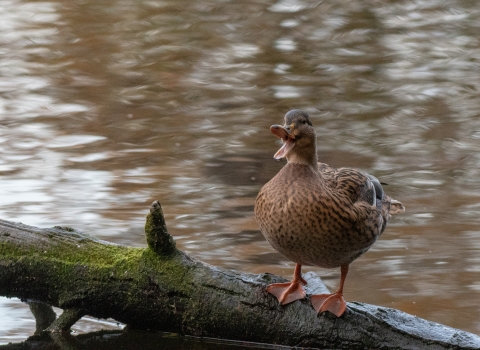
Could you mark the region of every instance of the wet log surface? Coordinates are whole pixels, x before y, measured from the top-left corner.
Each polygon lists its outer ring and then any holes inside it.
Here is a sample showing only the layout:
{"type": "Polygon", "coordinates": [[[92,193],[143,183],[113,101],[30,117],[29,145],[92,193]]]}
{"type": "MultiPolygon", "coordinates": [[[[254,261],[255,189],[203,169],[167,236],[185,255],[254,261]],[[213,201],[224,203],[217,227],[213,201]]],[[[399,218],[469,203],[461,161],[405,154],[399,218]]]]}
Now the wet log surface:
{"type": "MultiPolygon", "coordinates": [[[[402,349],[480,349],[480,336],[421,319],[394,309],[353,302],[348,303],[348,310],[340,319],[327,312],[317,316],[308,299],[283,306],[264,290],[267,284],[285,279],[268,273],[259,275],[239,273],[212,266],[192,258],[176,248],[173,238],[168,234],[160,204],[153,202],[145,227],[148,248],[136,248],[104,242],[69,228],[61,227],[43,229],[0,220],[0,295],[62,308],[65,312],[48,326],[48,331],[55,333],[66,331],[84,315],[100,318],[111,318],[128,325],[129,329],[155,330],[195,336],[318,348],[359,349],[381,348],[402,349]]],[[[312,273],[306,273],[307,294],[322,292],[325,288],[321,280],[312,273]]],[[[53,320],[49,314],[36,324],[42,329],[53,320]]]]}

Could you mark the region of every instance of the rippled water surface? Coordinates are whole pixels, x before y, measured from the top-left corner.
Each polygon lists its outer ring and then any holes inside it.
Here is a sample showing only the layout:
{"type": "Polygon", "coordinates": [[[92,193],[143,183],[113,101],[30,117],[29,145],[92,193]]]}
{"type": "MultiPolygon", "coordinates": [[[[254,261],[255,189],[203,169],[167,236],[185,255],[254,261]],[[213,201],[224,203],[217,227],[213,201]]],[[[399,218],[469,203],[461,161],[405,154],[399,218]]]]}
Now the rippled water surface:
{"type": "MultiPolygon", "coordinates": [[[[0,218],[41,227],[68,225],[108,241],[144,247],[143,223],[151,201],[160,199],[166,215],[167,224],[179,247],[203,261],[227,268],[256,273],[268,271],[290,278],[294,265],[274,251],[259,233],[252,213],[256,193],[284,164],[271,158],[279,146],[268,126],[280,122],[288,109],[299,108],[309,111],[318,135],[320,160],[334,166],[350,166],[372,173],[387,183],[386,192],[406,205],[407,213],[392,220],[383,236],[368,253],[352,264],[345,291],[346,299],[393,307],[430,320],[480,334],[480,283],[480,9],[475,1],[432,0],[320,2],[291,0],[197,1],[173,0],[57,1],[0,0],[0,218]]],[[[24,341],[34,330],[34,321],[21,301],[0,298],[0,343],[24,341]]],[[[307,268],[320,274],[331,288],[337,287],[339,271],[307,268]]],[[[88,332],[95,322],[87,320],[76,326],[78,332],[88,332]]]]}

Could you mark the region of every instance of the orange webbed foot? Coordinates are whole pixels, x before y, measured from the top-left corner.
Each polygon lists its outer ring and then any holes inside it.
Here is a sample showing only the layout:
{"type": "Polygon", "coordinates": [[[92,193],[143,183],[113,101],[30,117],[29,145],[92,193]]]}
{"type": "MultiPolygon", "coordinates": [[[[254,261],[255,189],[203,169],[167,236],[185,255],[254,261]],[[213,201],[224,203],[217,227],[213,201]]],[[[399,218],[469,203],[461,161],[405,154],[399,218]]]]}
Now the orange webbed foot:
{"type": "Polygon", "coordinates": [[[335,315],[339,318],[346,310],[346,303],[343,297],[343,292],[344,284],[348,271],[349,266],[346,264],[341,266],[341,276],[339,289],[335,293],[331,294],[327,294],[311,295],[311,301],[312,305],[317,312],[320,313],[328,311],[335,315]]]}
{"type": "Polygon", "coordinates": [[[284,305],[293,302],[293,301],[305,298],[306,293],[302,286],[308,283],[302,278],[301,273],[301,264],[296,264],[293,280],[291,282],[270,284],[267,288],[267,291],[275,296],[278,300],[281,305],[284,305]]]}
{"type": "Polygon", "coordinates": [[[281,305],[287,304],[297,300],[305,298],[306,293],[301,284],[301,281],[291,281],[293,282],[281,283],[277,283],[267,286],[267,291],[275,296],[278,300],[281,305]]]}
{"type": "Polygon", "coordinates": [[[339,318],[346,310],[346,303],[341,293],[335,293],[333,294],[329,294],[311,295],[311,302],[314,309],[319,313],[323,312],[328,311],[335,315],[339,318]]]}

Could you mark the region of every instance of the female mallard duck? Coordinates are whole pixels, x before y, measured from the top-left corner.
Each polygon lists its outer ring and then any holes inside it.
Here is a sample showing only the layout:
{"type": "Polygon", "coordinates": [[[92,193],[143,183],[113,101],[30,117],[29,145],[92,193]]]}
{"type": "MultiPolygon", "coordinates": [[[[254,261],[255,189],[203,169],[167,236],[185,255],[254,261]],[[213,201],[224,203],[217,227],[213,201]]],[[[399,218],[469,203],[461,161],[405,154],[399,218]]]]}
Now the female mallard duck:
{"type": "Polygon", "coordinates": [[[283,140],[283,145],[274,156],[275,159],[287,158],[287,164],[259,192],[255,205],[255,215],[261,231],[270,244],[283,255],[296,263],[293,281],[286,283],[276,283],[268,286],[266,290],[275,296],[282,305],[304,298],[306,294],[302,286],[307,284],[301,275],[301,265],[312,265],[328,268],[341,267],[341,277],[339,289],[333,294],[311,295],[311,302],[317,312],[329,311],[339,317],[346,311],[346,304],[343,298],[343,287],[350,263],[367,251],[384,230],[391,214],[396,214],[404,211],[402,204],[385,195],[379,181],[374,177],[356,170],[347,168],[335,169],[317,161],[316,134],[308,115],[300,110],[291,110],[285,116],[284,125],[272,125],[270,131],[283,140]]]}

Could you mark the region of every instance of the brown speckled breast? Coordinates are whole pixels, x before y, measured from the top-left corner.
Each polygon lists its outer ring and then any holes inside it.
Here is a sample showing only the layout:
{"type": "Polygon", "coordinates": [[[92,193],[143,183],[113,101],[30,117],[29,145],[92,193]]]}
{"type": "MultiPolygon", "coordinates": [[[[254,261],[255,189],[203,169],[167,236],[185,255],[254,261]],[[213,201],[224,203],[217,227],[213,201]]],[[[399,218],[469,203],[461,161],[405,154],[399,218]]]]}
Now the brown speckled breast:
{"type": "Polygon", "coordinates": [[[270,244],[285,257],[301,265],[313,265],[329,268],[337,267],[351,262],[368,250],[385,228],[389,216],[390,198],[385,196],[379,208],[368,197],[368,189],[369,181],[366,175],[354,169],[335,169],[323,164],[319,164],[319,172],[315,172],[309,165],[287,163],[274,178],[261,188],[255,204],[255,215],[261,231],[270,244]]]}

